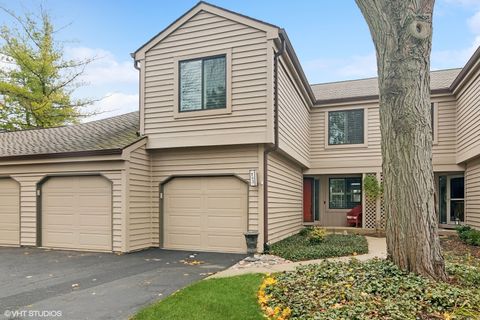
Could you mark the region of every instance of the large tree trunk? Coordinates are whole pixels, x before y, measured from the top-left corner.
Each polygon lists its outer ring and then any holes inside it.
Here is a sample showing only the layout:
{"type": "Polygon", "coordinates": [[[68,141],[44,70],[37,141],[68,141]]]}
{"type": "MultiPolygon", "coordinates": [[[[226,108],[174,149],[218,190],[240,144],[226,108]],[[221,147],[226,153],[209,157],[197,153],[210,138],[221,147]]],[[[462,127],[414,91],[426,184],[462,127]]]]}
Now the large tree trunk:
{"type": "Polygon", "coordinates": [[[380,97],[380,112],[382,143],[382,154],[384,181],[384,199],[387,213],[386,220],[387,247],[389,258],[402,269],[417,273],[435,279],[446,279],[446,274],[438,234],[434,195],[434,179],[432,163],[432,135],[430,107],[430,57],[432,38],[432,17],[434,0],[355,0],[368,24],[376,48],[380,97]]]}

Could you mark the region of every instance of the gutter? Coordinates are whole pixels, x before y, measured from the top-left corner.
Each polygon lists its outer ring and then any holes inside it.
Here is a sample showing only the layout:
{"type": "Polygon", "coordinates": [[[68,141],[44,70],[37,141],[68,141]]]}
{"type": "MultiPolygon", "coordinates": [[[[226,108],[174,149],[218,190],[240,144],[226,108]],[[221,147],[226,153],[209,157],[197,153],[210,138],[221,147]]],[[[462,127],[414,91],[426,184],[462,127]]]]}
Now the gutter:
{"type": "Polygon", "coordinates": [[[34,154],[24,155],[16,155],[0,157],[0,161],[12,161],[29,160],[46,159],[59,158],[82,157],[90,156],[113,155],[121,155],[124,149],[121,148],[117,148],[113,149],[90,150],[80,151],[61,152],[55,153],[34,154]]]}
{"type": "Polygon", "coordinates": [[[268,157],[269,153],[276,151],[278,149],[279,139],[279,133],[278,126],[279,122],[278,99],[278,61],[279,57],[283,55],[285,51],[286,43],[285,39],[282,34],[280,34],[281,46],[279,51],[274,53],[274,121],[274,144],[265,149],[263,154],[264,160],[263,172],[264,190],[264,226],[263,230],[264,236],[264,251],[268,249],[268,157]]]}

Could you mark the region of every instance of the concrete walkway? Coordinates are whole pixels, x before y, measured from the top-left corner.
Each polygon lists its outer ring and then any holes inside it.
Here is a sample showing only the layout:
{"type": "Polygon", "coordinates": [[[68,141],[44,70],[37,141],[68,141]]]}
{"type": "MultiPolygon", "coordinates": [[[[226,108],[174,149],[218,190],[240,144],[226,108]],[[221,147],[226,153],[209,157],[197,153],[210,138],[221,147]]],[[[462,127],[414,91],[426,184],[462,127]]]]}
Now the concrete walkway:
{"type": "Polygon", "coordinates": [[[366,238],[368,242],[369,249],[369,253],[361,255],[340,257],[334,258],[320,259],[296,262],[292,262],[260,267],[248,267],[236,269],[230,268],[217,273],[208,278],[220,278],[252,273],[272,273],[286,271],[292,271],[299,266],[319,263],[326,260],[340,262],[346,262],[353,258],[363,261],[375,258],[379,258],[383,259],[386,258],[387,251],[386,246],[386,238],[376,238],[367,236],[366,238]]]}

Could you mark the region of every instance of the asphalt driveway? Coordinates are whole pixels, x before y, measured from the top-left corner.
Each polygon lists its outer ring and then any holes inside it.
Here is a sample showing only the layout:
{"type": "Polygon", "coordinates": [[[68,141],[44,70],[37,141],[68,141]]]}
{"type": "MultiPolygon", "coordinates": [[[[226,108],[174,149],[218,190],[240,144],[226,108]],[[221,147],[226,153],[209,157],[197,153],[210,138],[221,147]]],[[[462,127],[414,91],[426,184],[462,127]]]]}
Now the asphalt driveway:
{"type": "Polygon", "coordinates": [[[246,256],[233,254],[199,253],[191,260],[191,252],[155,249],[124,255],[64,251],[52,251],[34,248],[0,248],[0,319],[10,319],[17,315],[17,319],[66,319],[71,320],[102,319],[126,319],[146,304],[163,298],[193,282],[206,277],[211,273],[220,271],[234,264],[246,256]],[[195,260],[203,262],[197,265],[184,263],[195,260]],[[20,311],[15,313],[10,311],[20,311]]]}

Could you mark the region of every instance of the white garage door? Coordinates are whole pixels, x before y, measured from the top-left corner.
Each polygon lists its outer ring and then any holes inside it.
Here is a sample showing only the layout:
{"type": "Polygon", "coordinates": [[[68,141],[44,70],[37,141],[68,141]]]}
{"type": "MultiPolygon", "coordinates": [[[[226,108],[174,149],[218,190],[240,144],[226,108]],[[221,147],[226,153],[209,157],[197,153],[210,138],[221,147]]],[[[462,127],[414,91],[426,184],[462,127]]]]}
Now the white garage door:
{"type": "Polygon", "coordinates": [[[170,249],[227,252],[234,252],[245,253],[246,249],[244,234],[247,224],[247,187],[245,183],[234,177],[193,177],[191,178],[176,178],[166,184],[164,191],[164,247],[170,249]]]}
{"type": "Polygon", "coordinates": [[[46,247],[79,250],[112,251],[112,196],[111,183],[103,177],[95,176],[79,176],[77,177],[54,177],[46,181],[42,187],[42,246],[46,247]]]}
{"type": "Polygon", "coordinates": [[[11,179],[0,179],[0,245],[11,246],[18,246],[20,241],[20,224],[19,199],[20,195],[19,186],[17,182],[11,179]]]}

